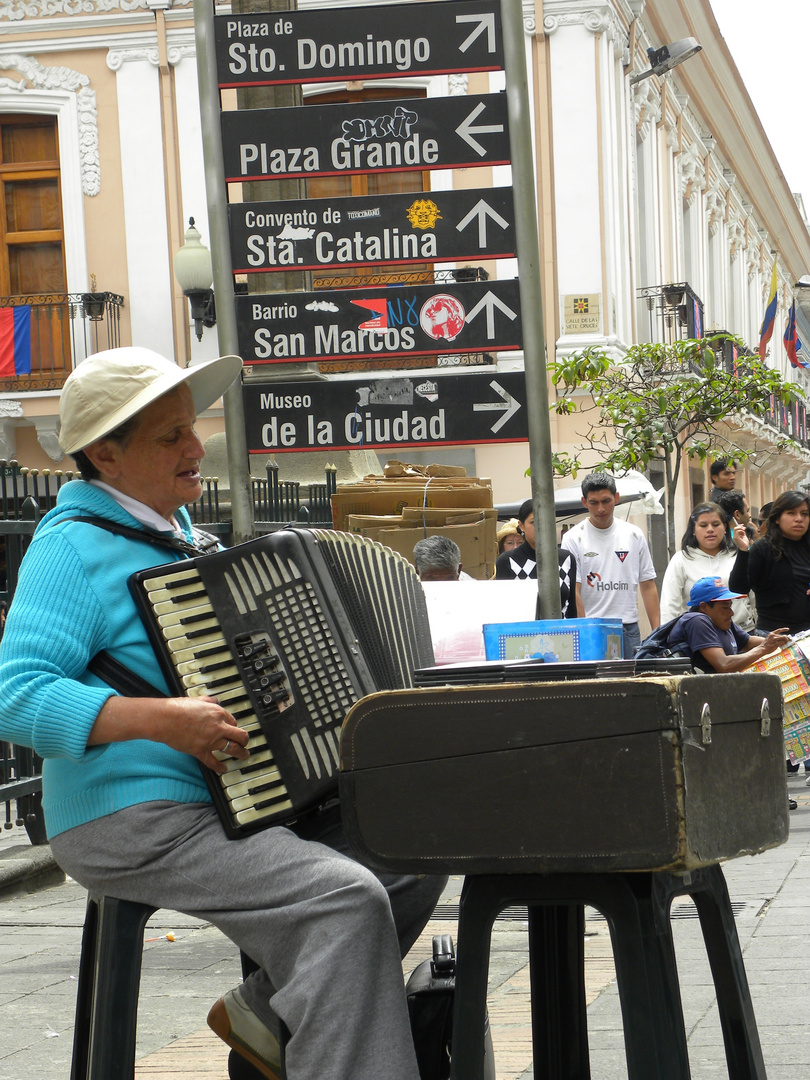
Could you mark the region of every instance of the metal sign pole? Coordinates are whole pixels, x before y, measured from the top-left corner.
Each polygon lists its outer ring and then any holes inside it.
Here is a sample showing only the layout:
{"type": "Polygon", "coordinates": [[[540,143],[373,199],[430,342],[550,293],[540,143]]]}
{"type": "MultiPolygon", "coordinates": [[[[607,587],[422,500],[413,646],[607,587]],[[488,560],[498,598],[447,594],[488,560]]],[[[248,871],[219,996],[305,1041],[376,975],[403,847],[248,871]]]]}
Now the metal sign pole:
{"type": "MultiPolygon", "coordinates": [[[[214,42],[214,17],[212,0],[194,0],[193,4],[208,216],[214,278],[219,349],[221,354],[239,354],[227,211],[228,202],[223,159],[219,113],[220,106],[214,42]]],[[[240,543],[252,538],[254,531],[252,487],[249,469],[241,383],[234,383],[223,397],[234,542],[240,543]]]]}
{"type": "Polygon", "coordinates": [[[552,469],[552,458],[546,364],[539,243],[536,212],[536,191],[531,148],[533,136],[530,119],[522,8],[522,0],[501,0],[501,17],[506,75],[506,91],[508,112],[523,329],[525,376],[531,472],[531,488],[534,507],[538,588],[538,614],[541,619],[560,619],[561,609],[552,469]]]}

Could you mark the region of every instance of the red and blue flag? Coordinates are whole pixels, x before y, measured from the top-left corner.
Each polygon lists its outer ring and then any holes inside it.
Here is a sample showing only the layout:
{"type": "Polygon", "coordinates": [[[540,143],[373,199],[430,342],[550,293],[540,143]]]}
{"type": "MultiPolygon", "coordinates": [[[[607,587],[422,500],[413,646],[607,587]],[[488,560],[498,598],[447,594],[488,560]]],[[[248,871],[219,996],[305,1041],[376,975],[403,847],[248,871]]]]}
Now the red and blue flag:
{"type": "Polygon", "coordinates": [[[760,332],[759,355],[761,360],[764,361],[767,347],[773,333],[777,304],[777,267],[775,258],[774,262],[766,310],[760,332]]]}
{"type": "Polygon", "coordinates": [[[802,343],[798,336],[796,325],[796,304],[794,299],[790,309],[786,327],[783,337],[786,351],[791,365],[795,368],[808,368],[808,363],[804,359],[799,357],[798,352],[802,347],[802,343]]]}
{"type": "Polygon", "coordinates": [[[14,307],[0,308],[0,378],[7,378],[31,373],[31,308],[29,304],[14,307]]]}

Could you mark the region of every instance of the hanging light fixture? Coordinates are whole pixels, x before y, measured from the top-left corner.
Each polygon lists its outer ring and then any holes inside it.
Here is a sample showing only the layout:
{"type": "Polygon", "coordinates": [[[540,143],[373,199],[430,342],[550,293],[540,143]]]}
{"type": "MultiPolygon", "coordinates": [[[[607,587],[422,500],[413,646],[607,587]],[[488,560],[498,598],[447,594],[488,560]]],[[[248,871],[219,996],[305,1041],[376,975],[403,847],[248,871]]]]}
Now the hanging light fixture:
{"type": "Polygon", "coordinates": [[[694,37],[688,37],[663,46],[657,50],[651,48],[647,50],[650,66],[648,70],[631,76],[629,81],[631,85],[654,75],[660,76],[691,57],[703,48],[694,37]]]}
{"type": "Polygon", "coordinates": [[[175,276],[189,302],[197,340],[202,340],[203,327],[210,328],[216,324],[214,292],[211,287],[213,279],[212,261],[210,251],[201,243],[201,235],[195,227],[194,217],[189,217],[189,226],[184,237],[184,244],[175,255],[173,264],[175,276]]]}

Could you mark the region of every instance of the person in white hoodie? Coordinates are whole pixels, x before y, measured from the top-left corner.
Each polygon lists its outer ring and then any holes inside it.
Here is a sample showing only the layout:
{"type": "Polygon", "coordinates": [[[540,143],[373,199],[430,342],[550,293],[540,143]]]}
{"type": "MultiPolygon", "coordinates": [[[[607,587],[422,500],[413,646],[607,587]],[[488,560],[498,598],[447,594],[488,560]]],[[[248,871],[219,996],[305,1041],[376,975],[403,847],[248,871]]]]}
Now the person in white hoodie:
{"type": "MultiPolygon", "coordinates": [[[[701,503],[692,510],[681,544],[681,550],[675,553],[665,572],[661,589],[661,622],[665,623],[688,610],[690,591],[697,581],[705,577],[718,577],[727,582],[736,559],[736,548],[729,533],[727,514],[716,502],[701,503]]],[[[755,614],[748,596],[733,600],[733,620],[740,628],[750,633],[755,628],[755,614]]]]}

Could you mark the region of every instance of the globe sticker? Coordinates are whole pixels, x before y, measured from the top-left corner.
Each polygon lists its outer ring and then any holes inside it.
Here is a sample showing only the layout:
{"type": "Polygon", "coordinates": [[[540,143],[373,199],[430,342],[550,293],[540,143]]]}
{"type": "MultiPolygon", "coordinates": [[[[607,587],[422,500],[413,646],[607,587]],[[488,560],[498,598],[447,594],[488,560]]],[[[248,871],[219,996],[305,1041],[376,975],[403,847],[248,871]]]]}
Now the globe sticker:
{"type": "Polygon", "coordinates": [[[420,312],[420,324],[425,334],[436,340],[452,341],[461,333],[465,324],[465,308],[454,296],[447,294],[437,294],[424,303],[420,312]]]}

